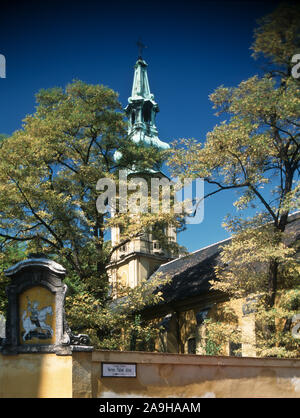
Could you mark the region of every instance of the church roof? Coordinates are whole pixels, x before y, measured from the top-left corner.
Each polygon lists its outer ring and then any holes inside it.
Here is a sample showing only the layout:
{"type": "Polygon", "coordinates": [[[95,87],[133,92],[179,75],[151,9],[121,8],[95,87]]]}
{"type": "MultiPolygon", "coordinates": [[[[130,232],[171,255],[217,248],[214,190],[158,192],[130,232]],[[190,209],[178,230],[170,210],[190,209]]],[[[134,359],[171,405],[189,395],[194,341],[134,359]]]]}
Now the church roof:
{"type": "Polygon", "coordinates": [[[191,298],[193,298],[198,295],[207,293],[209,291],[210,287],[209,281],[215,278],[214,268],[219,262],[219,257],[222,246],[227,245],[231,240],[229,237],[228,239],[198,250],[186,256],[181,257],[163,265],[161,265],[155,273],[160,273],[164,276],[171,276],[172,280],[171,282],[160,289],[163,294],[163,304],[168,302],[168,304],[191,298]]]}
{"type": "MultiPolygon", "coordinates": [[[[160,272],[163,276],[170,275],[172,279],[171,283],[166,285],[159,290],[163,292],[163,300],[160,305],[174,305],[182,303],[186,300],[191,299],[195,299],[210,294],[210,280],[215,279],[214,267],[220,263],[220,253],[223,246],[227,245],[231,242],[231,238],[229,238],[198,250],[186,256],[178,258],[160,266],[154,274],[160,272]]],[[[300,239],[300,211],[289,216],[289,223],[286,228],[288,235],[288,244],[300,239]]]]}

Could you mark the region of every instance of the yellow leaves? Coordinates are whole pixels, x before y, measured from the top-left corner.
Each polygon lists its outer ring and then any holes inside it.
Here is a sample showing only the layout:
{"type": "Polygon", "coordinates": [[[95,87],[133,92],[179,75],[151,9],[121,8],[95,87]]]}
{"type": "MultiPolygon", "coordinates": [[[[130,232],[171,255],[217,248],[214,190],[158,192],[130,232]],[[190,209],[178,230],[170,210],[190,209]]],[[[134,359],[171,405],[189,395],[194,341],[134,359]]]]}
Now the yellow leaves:
{"type": "Polygon", "coordinates": [[[278,286],[282,288],[292,287],[300,283],[299,264],[296,257],[296,250],[292,246],[288,246],[286,242],[290,240],[286,231],[284,236],[273,227],[272,223],[264,223],[264,217],[259,217],[255,220],[243,221],[238,218],[227,221],[227,226],[232,230],[236,230],[230,243],[224,245],[220,257],[221,264],[214,269],[218,280],[212,282],[213,288],[232,295],[239,297],[255,292],[265,292],[268,290],[269,271],[270,262],[275,261],[279,264],[278,281],[278,286]]]}
{"type": "Polygon", "coordinates": [[[299,6],[295,4],[280,4],[272,13],[266,16],[259,21],[259,25],[255,32],[255,40],[252,47],[254,59],[261,55],[262,55],[272,61],[273,64],[279,64],[283,66],[286,66],[297,49],[298,41],[300,14],[299,6]]]}
{"type": "MultiPolygon", "coordinates": [[[[270,289],[270,284],[274,278],[269,271],[271,263],[278,263],[278,288],[291,288],[299,284],[299,261],[296,257],[296,250],[287,244],[278,227],[280,217],[300,207],[299,195],[299,182],[294,181],[299,171],[299,131],[300,109],[300,89],[299,80],[293,79],[290,75],[291,58],[299,46],[300,12],[299,6],[280,6],[276,11],[262,20],[259,28],[256,32],[253,48],[255,55],[262,53],[276,64],[281,64],[280,72],[275,72],[277,79],[270,73],[262,77],[254,76],[241,82],[237,87],[231,88],[220,86],[210,97],[214,108],[219,110],[217,115],[223,114],[227,119],[222,121],[209,132],[203,145],[192,140],[181,140],[174,144],[169,163],[175,175],[204,177],[208,183],[216,186],[212,194],[228,188],[239,190],[243,192],[234,204],[235,208],[242,210],[257,202],[263,208],[260,214],[247,223],[239,219],[228,221],[222,225],[234,233],[233,240],[224,247],[220,257],[221,263],[215,270],[218,280],[212,282],[213,289],[238,297],[253,293],[266,294],[270,289]]],[[[281,355],[286,350],[278,347],[277,353],[281,355]]],[[[264,351],[269,354],[276,351],[264,351]]]]}
{"type": "Polygon", "coordinates": [[[300,301],[300,290],[299,286],[289,290],[285,289],[279,291],[275,301],[275,306],[271,309],[266,309],[263,304],[259,303],[256,308],[257,338],[257,354],[262,357],[266,356],[287,357],[299,357],[300,353],[300,348],[298,340],[292,334],[292,321],[293,316],[299,313],[300,301]]]}
{"type": "Polygon", "coordinates": [[[237,324],[231,324],[223,321],[224,317],[217,320],[210,318],[204,321],[205,327],[205,338],[201,341],[204,352],[208,355],[229,355],[226,349],[229,341],[236,343],[240,343],[241,339],[240,332],[236,325],[237,324]]]}
{"type": "Polygon", "coordinates": [[[161,292],[157,292],[156,296],[153,292],[157,287],[167,282],[168,278],[163,278],[158,275],[151,281],[144,280],[134,289],[123,287],[123,297],[113,301],[105,306],[100,306],[99,302],[91,294],[86,292],[68,297],[66,303],[67,307],[68,319],[73,327],[79,327],[84,329],[86,333],[89,328],[92,330],[93,339],[93,343],[98,347],[113,349],[130,349],[130,343],[133,331],[139,343],[150,341],[151,337],[158,332],[158,328],[152,324],[143,323],[141,317],[135,313],[146,306],[151,306],[159,301],[161,297],[161,292]],[[99,342],[99,334],[103,335],[99,342]]]}
{"type": "Polygon", "coordinates": [[[287,211],[295,211],[299,210],[300,206],[300,182],[299,180],[294,182],[294,188],[288,193],[286,195],[281,208],[280,213],[284,213],[287,211]]]}
{"type": "Polygon", "coordinates": [[[295,83],[295,80],[288,80],[284,89],[277,87],[272,79],[265,77],[260,79],[255,75],[232,90],[220,86],[211,97],[215,104],[226,110],[231,116],[230,121],[223,121],[208,133],[204,146],[192,140],[181,140],[176,143],[170,157],[169,164],[173,169],[175,174],[180,174],[187,177],[192,174],[201,177],[221,177],[226,185],[235,184],[241,184],[246,181],[261,187],[270,180],[265,171],[270,166],[280,166],[281,160],[285,158],[278,150],[285,145],[286,139],[283,134],[290,135],[296,135],[296,128],[300,113],[300,96],[299,83],[295,83]]]}
{"type": "Polygon", "coordinates": [[[125,297],[119,299],[118,310],[131,312],[138,311],[142,309],[146,306],[150,306],[154,305],[158,303],[162,300],[162,292],[158,290],[161,286],[165,285],[170,282],[171,278],[167,276],[163,276],[158,273],[151,277],[151,280],[143,280],[134,288],[124,288],[123,293],[125,297]]]}

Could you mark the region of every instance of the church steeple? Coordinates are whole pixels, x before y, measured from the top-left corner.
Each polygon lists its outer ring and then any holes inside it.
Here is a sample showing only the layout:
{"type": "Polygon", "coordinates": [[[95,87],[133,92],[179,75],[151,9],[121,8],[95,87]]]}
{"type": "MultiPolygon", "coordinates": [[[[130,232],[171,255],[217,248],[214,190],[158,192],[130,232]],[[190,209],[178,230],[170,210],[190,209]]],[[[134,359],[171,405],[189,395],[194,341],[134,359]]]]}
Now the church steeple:
{"type": "Polygon", "coordinates": [[[150,94],[149,82],[148,80],[147,69],[147,65],[145,61],[140,57],[139,57],[135,65],[134,79],[133,82],[131,97],[130,96],[131,101],[135,99],[141,99],[150,100],[154,98],[154,96],[150,94]]]}
{"type": "Polygon", "coordinates": [[[150,90],[147,71],[147,64],[140,55],[134,67],[134,76],[131,95],[128,99],[129,103],[125,109],[128,119],[128,133],[129,139],[136,143],[144,142],[146,144],[156,146],[161,149],[169,149],[169,144],[161,141],[158,137],[158,131],[155,122],[156,115],[159,110],[158,104],[155,102],[154,97],[150,90]]]}
{"type": "MultiPolygon", "coordinates": [[[[155,238],[155,224],[152,231],[143,234],[120,246],[121,238],[121,229],[117,226],[113,226],[111,230],[111,237],[112,247],[119,246],[112,256],[110,262],[107,268],[110,283],[114,291],[114,295],[116,298],[119,285],[134,287],[138,285],[142,280],[149,278],[152,273],[162,264],[170,260],[173,256],[170,251],[163,249],[160,243],[155,238]]],[[[158,138],[158,131],[155,124],[155,118],[159,109],[150,90],[147,71],[147,64],[143,59],[140,52],[139,57],[134,68],[134,75],[131,95],[128,100],[129,103],[125,109],[128,119],[128,140],[140,144],[153,145],[161,149],[168,149],[169,145],[158,138]]],[[[163,173],[149,168],[146,173],[136,172],[134,166],[127,172],[132,175],[137,174],[142,177],[143,174],[151,174],[151,178],[154,177],[160,178],[165,177],[163,173]]],[[[166,225],[164,229],[167,236],[171,242],[176,242],[176,228],[166,225]]],[[[117,150],[115,153],[115,160],[121,158],[122,154],[117,150]]]]}

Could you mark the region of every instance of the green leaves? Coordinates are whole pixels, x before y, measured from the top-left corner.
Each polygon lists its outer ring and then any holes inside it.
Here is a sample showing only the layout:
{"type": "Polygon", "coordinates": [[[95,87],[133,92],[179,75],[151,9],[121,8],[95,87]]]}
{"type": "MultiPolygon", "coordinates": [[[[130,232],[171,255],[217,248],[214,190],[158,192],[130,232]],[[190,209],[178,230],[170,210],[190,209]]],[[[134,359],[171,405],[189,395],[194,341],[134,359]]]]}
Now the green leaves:
{"type": "MultiPolygon", "coordinates": [[[[183,139],[175,143],[170,153],[169,164],[175,175],[190,177],[203,177],[209,187],[205,199],[225,190],[239,191],[238,199],[234,203],[234,207],[242,214],[227,221],[227,227],[233,235],[232,241],[224,247],[221,256],[221,263],[216,269],[217,280],[212,282],[213,288],[237,299],[252,294],[264,295],[260,307],[267,313],[279,309],[277,305],[277,294],[283,295],[299,285],[300,277],[299,262],[297,255],[299,244],[288,241],[287,227],[290,213],[299,209],[300,139],[300,82],[291,76],[291,59],[293,55],[300,52],[300,9],[298,5],[288,6],[283,5],[260,21],[260,25],[255,32],[255,39],[252,47],[255,57],[263,55],[269,70],[262,76],[255,75],[233,87],[220,86],[209,96],[217,115],[224,117],[207,135],[205,140],[183,139]],[[243,210],[251,214],[252,218],[243,220],[243,210]]],[[[294,355],[295,344],[285,343],[286,337],[277,330],[271,336],[267,333],[262,332],[262,354],[269,355],[276,352],[294,355]]],[[[277,314],[272,316],[272,327],[266,320],[266,328],[276,330],[277,314]]]]}
{"type": "MultiPolygon", "coordinates": [[[[64,265],[68,272],[67,281],[72,297],[68,299],[67,306],[71,327],[82,328],[91,335],[95,346],[99,345],[106,332],[108,340],[116,329],[116,338],[112,344],[117,347],[121,327],[131,327],[131,310],[127,305],[118,315],[106,306],[109,300],[106,267],[114,250],[106,239],[105,232],[113,225],[123,225],[123,238],[134,238],[149,230],[154,221],[177,221],[169,214],[161,217],[151,213],[140,216],[116,215],[113,220],[108,215],[97,212],[96,203],[98,193],[96,186],[98,180],[106,176],[118,182],[118,170],[134,166],[141,171],[150,168],[159,169],[165,158],[165,154],[156,148],[128,142],[125,118],[116,92],[102,85],[90,85],[78,80],[67,85],[65,89],[58,87],[39,91],[36,96],[37,104],[35,113],[25,118],[22,128],[9,137],[0,140],[1,151],[0,170],[0,237],[4,239],[5,249],[10,243],[21,242],[25,247],[23,257],[30,252],[42,252],[64,265]],[[118,149],[123,155],[120,161],[115,161],[114,154],[118,149]]],[[[136,309],[153,296],[143,293],[144,300],[138,297],[138,293],[130,291],[131,306],[136,309]]],[[[145,283],[142,292],[150,291],[145,283]]],[[[3,252],[4,261],[8,255],[3,252]]]]}
{"type": "Polygon", "coordinates": [[[88,251],[97,253],[98,240],[102,233],[104,221],[96,211],[95,204],[97,196],[96,183],[99,178],[112,170],[115,164],[113,157],[114,150],[125,143],[125,125],[116,93],[106,87],[90,85],[77,81],[68,85],[65,90],[58,88],[40,91],[37,95],[38,104],[36,114],[25,117],[23,129],[18,131],[3,143],[0,170],[1,186],[0,209],[0,226],[3,236],[27,240],[33,248],[37,242],[44,247],[42,251],[58,253],[69,262],[81,277],[88,276],[93,271],[83,272],[81,266],[90,264],[84,261],[88,251]],[[86,249],[79,252],[80,247],[86,249]]]}
{"type": "Polygon", "coordinates": [[[299,5],[287,3],[289,4],[280,4],[272,13],[259,20],[259,24],[255,32],[255,40],[252,46],[253,56],[255,58],[262,56],[266,59],[271,69],[278,68],[279,65],[282,71],[287,71],[287,76],[291,65],[291,58],[295,53],[299,52],[300,46],[300,39],[299,35],[300,27],[300,10],[299,5]]]}
{"type": "Polygon", "coordinates": [[[119,298],[114,300],[100,300],[94,296],[91,292],[83,291],[67,298],[66,304],[68,320],[72,326],[74,330],[87,333],[91,336],[92,344],[99,348],[106,349],[113,349],[130,350],[141,349],[146,350],[152,346],[153,338],[158,335],[159,329],[155,323],[147,322],[143,320],[139,312],[147,306],[155,306],[161,299],[161,293],[157,290],[159,286],[169,282],[170,278],[156,275],[151,280],[143,281],[134,289],[125,287],[121,291],[119,288],[119,298]]]}

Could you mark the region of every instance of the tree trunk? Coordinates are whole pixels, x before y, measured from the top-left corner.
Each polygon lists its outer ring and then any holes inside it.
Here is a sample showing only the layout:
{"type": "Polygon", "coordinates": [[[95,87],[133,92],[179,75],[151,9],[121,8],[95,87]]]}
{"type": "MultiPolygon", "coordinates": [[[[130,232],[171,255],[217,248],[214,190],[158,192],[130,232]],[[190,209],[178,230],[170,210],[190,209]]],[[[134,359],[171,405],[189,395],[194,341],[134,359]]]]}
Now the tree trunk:
{"type": "Polygon", "coordinates": [[[268,304],[270,308],[274,306],[275,302],[276,294],[277,290],[278,270],[278,263],[275,259],[270,262],[269,268],[268,287],[268,304]]]}

